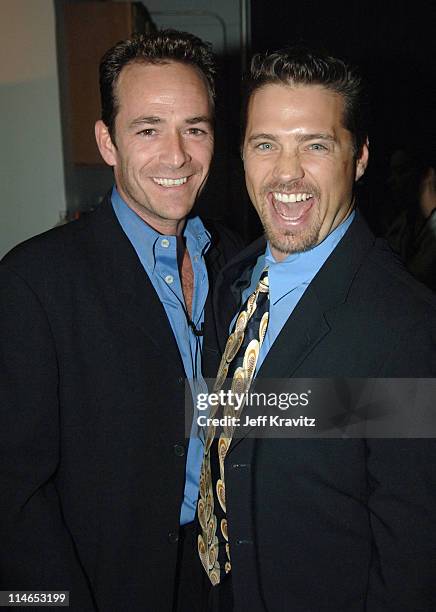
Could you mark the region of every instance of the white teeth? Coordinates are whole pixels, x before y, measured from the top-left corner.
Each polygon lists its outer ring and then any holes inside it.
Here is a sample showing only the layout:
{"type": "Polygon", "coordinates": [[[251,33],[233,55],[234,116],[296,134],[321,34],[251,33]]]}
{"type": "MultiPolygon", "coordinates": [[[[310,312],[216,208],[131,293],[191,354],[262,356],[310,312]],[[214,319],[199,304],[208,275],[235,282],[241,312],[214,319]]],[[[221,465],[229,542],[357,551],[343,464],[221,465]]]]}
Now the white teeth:
{"type": "Polygon", "coordinates": [[[279,202],[283,202],[288,205],[290,202],[304,202],[310,198],[313,198],[313,194],[309,193],[282,193],[278,191],[273,192],[274,199],[279,202]]]}
{"type": "Polygon", "coordinates": [[[274,199],[280,202],[287,203],[293,203],[298,202],[305,201],[313,197],[313,194],[309,193],[291,193],[273,192],[274,199]]]}
{"type": "Polygon", "coordinates": [[[165,187],[179,186],[187,182],[187,177],[184,177],[176,179],[164,178],[152,178],[155,183],[165,187]]]}

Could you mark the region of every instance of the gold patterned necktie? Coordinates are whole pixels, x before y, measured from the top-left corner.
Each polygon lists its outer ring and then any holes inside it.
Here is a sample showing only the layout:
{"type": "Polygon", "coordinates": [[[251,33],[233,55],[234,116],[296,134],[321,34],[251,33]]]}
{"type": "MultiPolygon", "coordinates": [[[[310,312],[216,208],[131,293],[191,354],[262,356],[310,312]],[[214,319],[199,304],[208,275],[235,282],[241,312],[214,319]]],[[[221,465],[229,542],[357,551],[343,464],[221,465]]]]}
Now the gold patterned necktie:
{"type": "MultiPolygon", "coordinates": [[[[216,429],[213,425],[208,428],[205,444],[204,454],[200,477],[200,490],[197,510],[201,531],[198,537],[198,551],[203,566],[212,584],[216,586],[231,570],[230,550],[228,538],[226,511],[224,461],[231,443],[234,429],[231,425],[223,427],[218,438],[216,429]]],[[[260,349],[267,330],[269,314],[269,293],[268,272],[266,268],[262,273],[257,287],[244,304],[236,320],[233,331],[228,338],[214,387],[214,392],[220,391],[226,379],[232,379],[231,389],[233,393],[244,394],[249,390],[255,371],[260,349]]],[[[210,416],[214,416],[218,410],[223,410],[220,416],[231,417],[240,416],[240,410],[236,413],[233,404],[219,405],[210,416]]]]}

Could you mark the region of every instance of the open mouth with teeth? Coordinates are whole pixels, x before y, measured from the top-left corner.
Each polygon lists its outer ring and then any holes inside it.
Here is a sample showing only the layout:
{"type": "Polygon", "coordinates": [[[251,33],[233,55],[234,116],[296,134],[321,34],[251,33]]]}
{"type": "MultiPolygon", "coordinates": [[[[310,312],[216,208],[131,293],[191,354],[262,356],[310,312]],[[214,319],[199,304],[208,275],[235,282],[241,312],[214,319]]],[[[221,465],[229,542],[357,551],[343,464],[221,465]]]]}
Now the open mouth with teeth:
{"type": "Polygon", "coordinates": [[[174,179],[172,178],[153,177],[152,179],[154,183],[166,188],[171,187],[178,187],[185,184],[187,182],[188,178],[189,177],[183,177],[174,179]]]}
{"type": "Polygon", "coordinates": [[[283,192],[269,192],[269,198],[274,210],[279,218],[288,223],[297,224],[304,221],[305,216],[313,206],[314,200],[314,195],[310,192],[295,192],[291,193],[283,192]]]}

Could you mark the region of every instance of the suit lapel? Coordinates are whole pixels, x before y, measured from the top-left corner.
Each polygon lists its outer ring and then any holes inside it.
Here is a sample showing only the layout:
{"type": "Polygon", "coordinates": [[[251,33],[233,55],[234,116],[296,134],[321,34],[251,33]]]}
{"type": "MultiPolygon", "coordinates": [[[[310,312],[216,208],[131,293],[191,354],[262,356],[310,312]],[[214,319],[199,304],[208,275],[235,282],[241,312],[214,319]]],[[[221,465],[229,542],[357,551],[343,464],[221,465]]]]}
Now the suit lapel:
{"type": "Polygon", "coordinates": [[[110,306],[116,309],[120,315],[130,320],[146,336],[148,341],[152,342],[157,351],[173,359],[183,374],[183,366],[174,336],[163,306],[133,247],[121,227],[113,210],[108,196],[95,212],[91,220],[97,251],[96,263],[97,273],[101,275],[102,290],[106,295],[110,306]]]}
{"type": "Polygon", "coordinates": [[[289,378],[323,337],[330,331],[330,327],[326,320],[314,289],[309,285],[293,314],[287,320],[279,335],[271,348],[267,357],[262,364],[256,378],[289,378]]]}
{"type": "MultiPolygon", "coordinates": [[[[335,312],[346,301],[350,286],[364,258],[374,243],[374,238],[363,219],[357,214],[348,231],[312,281],[276,339],[260,368],[256,378],[290,378],[317,345],[332,330],[335,312]]],[[[251,428],[246,428],[240,438],[233,439],[229,454],[249,433],[251,428]]]]}
{"type": "MultiPolygon", "coordinates": [[[[326,320],[315,291],[309,286],[293,313],[288,319],[261,366],[250,391],[256,390],[256,381],[262,379],[285,379],[290,377],[316,346],[330,331],[330,327],[326,320]]],[[[233,439],[228,454],[232,452],[239,443],[251,433],[252,427],[244,427],[238,437],[233,439]]],[[[255,417],[260,415],[256,414],[250,415],[255,417]]]]}

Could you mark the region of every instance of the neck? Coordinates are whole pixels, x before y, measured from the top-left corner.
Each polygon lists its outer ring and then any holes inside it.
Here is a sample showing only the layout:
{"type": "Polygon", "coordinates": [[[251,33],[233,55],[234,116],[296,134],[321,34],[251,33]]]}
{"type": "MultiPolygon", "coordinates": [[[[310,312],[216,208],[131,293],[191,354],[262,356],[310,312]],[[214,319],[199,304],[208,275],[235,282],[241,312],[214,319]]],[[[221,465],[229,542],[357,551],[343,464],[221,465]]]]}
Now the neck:
{"type": "Polygon", "coordinates": [[[127,205],[148,225],[157,232],[164,235],[173,235],[181,238],[186,222],[186,217],[179,219],[166,219],[158,216],[150,212],[148,209],[134,201],[130,198],[117,186],[118,193],[127,205]]]}

